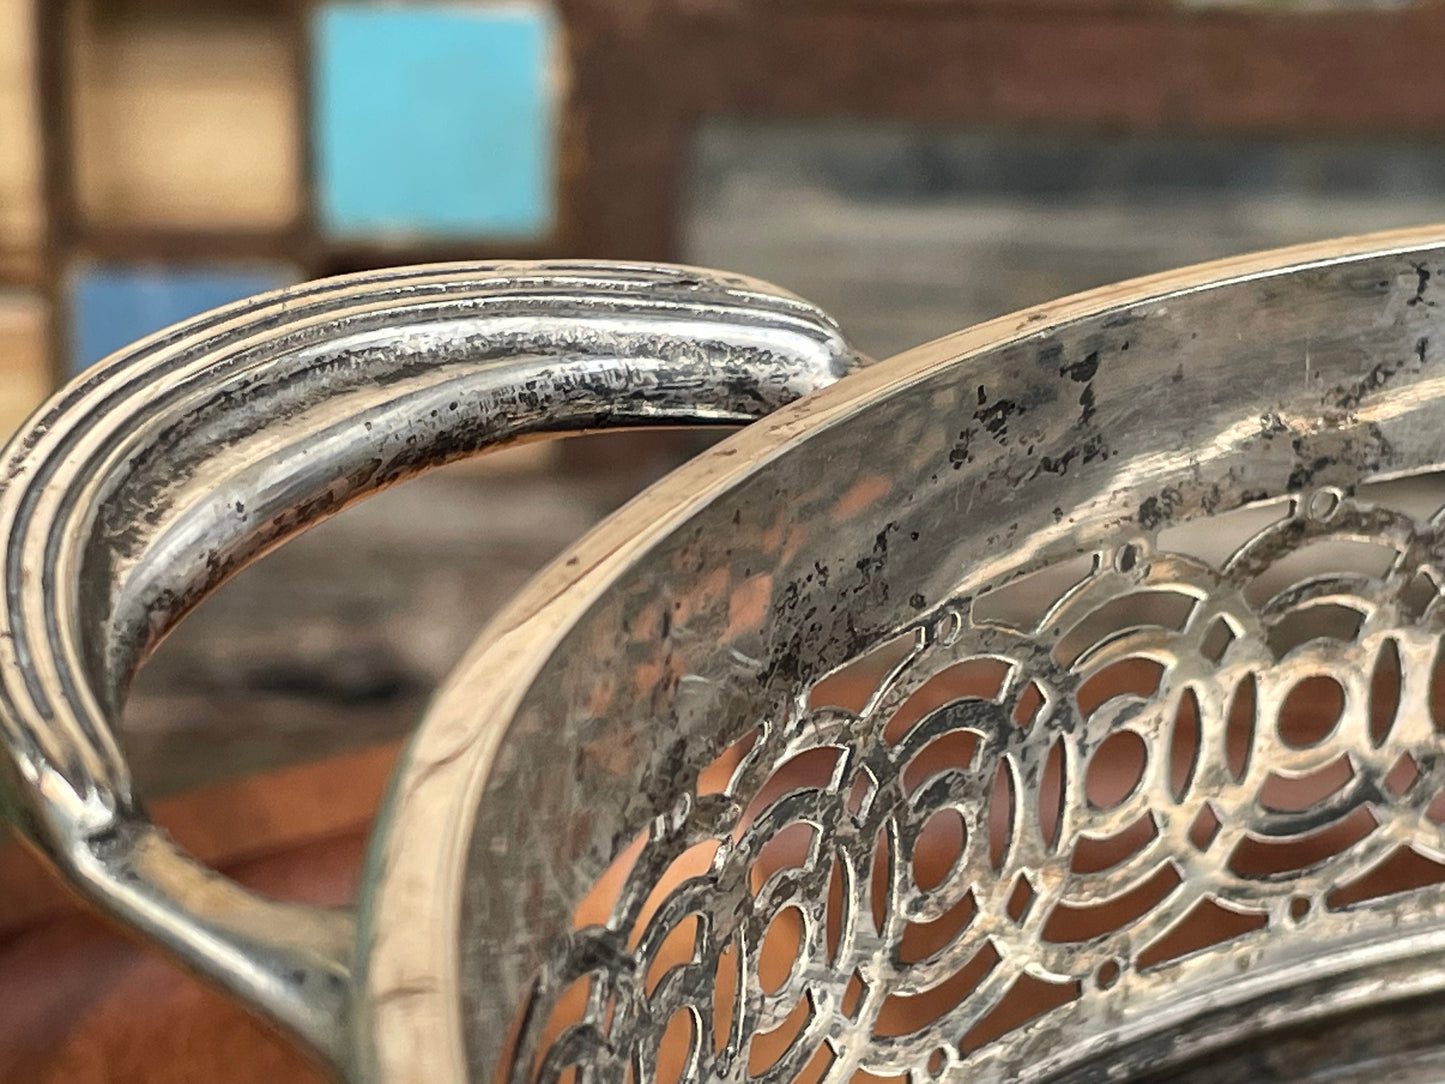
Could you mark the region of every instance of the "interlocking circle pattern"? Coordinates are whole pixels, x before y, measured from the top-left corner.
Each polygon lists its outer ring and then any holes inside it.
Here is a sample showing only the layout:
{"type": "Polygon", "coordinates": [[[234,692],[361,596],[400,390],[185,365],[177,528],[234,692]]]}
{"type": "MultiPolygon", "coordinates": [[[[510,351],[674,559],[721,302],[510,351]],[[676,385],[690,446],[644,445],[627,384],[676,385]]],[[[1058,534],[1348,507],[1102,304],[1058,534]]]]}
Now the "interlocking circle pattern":
{"type": "Polygon", "coordinates": [[[1301,938],[1338,915],[1387,906],[1398,892],[1431,893],[1445,877],[1445,761],[1432,694],[1443,614],[1437,587],[1445,544],[1439,525],[1332,491],[1303,496],[1216,566],[1183,552],[1154,552],[1143,539],[1085,557],[1079,577],[1019,618],[1006,615],[1048,578],[1041,573],[934,612],[906,636],[804,692],[790,718],[762,724],[704,772],[673,816],[659,818],[615,865],[606,911],[581,924],[527,1010],[511,1068],[512,1081],[759,1081],[958,1077],[997,1045],[1023,1041],[1028,1025],[1081,998],[1109,999],[1141,973],[1180,967],[1266,930],[1301,938]]]}

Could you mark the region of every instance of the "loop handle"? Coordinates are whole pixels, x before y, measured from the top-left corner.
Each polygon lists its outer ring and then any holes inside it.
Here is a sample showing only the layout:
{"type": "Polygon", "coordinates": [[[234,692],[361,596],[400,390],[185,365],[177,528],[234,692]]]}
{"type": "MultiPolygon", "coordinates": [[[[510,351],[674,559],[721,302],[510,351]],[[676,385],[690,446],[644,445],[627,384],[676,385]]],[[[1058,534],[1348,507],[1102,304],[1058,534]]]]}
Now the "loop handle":
{"type": "Polygon", "coordinates": [[[264,295],[177,324],[106,360],[57,393],[0,456],[0,569],[5,593],[0,628],[0,809],[85,897],[295,1034],[336,1071],[346,1073],[354,925],[350,914],[266,901],[198,865],[144,818],[113,731],[130,677],[164,634],[205,595],[272,546],[363,496],[421,470],[523,438],[625,426],[744,423],[836,379],[862,362],[824,312],[760,282],[682,267],[568,264],[439,265],[349,276],[264,295]]]}

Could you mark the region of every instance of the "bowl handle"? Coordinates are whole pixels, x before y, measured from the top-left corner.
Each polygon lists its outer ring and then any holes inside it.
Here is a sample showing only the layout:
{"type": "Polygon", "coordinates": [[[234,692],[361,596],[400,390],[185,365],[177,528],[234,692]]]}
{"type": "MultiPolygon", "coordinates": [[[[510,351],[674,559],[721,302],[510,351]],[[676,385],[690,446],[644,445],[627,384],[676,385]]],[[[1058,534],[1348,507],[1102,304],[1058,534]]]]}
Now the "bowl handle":
{"type": "Polygon", "coordinates": [[[316,282],[249,299],[164,330],[86,370],[38,411],[0,456],[0,542],[4,583],[0,646],[0,811],[84,897],[300,1038],[326,1064],[344,1077],[352,1061],[348,1026],[354,929],[351,913],[266,900],[196,863],[144,817],[113,729],[132,674],[161,638],[201,598],[269,548],[368,493],[432,466],[524,438],[623,426],[745,423],[832,381],[863,362],[828,316],[807,303],[753,280],[679,267],[562,263],[434,266],[369,273],[316,282]]]}

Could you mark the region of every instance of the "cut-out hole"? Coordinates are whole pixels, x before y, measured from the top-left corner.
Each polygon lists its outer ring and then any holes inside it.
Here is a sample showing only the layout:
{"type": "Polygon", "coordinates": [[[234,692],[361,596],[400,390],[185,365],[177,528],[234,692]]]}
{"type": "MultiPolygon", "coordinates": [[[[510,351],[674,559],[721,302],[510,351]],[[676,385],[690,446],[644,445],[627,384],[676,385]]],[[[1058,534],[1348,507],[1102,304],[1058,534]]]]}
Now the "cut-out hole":
{"type": "Polygon", "coordinates": [[[870,881],[870,907],[875,929],[879,934],[884,933],[890,908],[891,896],[891,857],[892,849],[888,837],[887,826],[880,828],[876,834],[870,881]]]}
{"type": "Polygon", "coordinates": [[[1299,837],[1286,840],[1268,839],[1247,835],[1239,841],[1229,858],[1228,867],[1241,877],[1268,877],[1309,868],[1357,843],[1376,829],[1377,823],[1366,806],[1359,806],[1333,823],[1299,837]]]}
{"type": "Polygon", "coordinates": [[[1440,472],[1430,472],[1362,483],[1356,487],[1356,502],[1366,502],[1399,512],[1421,523],[1431,520],[1445,503],[1440,472]]]}
{"type": "Polygon", "coordinates": [[[741,839],[745,832],[765,810],[785,794],[796,789],[811,788],[821,789],[830,786],[844,755],[844,750],[837,746],[825,745],[808,749],[789,758],[776,766],[746,807],[733,832],[734,840],[741,839]]]}
{"type": "Polygon", "coordinates": [[[1312,604],[1290,612],[1272,625],[1266,635],[1266,641],[1274,657],[1280,659],[1299,646],[1314,640],[1333,640],[1346,643],[1353,641],[1358,635],[1364,619],[1363,613],[1353,607],[1330,602],[1312,604]]]}
{"type": "Polygon", "coordinates": [[[1010,894],[1006,906],[1006,913],[1015,923],[1022,922],[1027,914],[1036,894],[1032,885],[1026,875],[1020,873],[1015,880],[1014,887],[1010,894]]]}
{"type": "Polygon", "coordinates": [[[589,926],[606,924],[622,890],[648,838],[648,830],[644,829],[635,836],[616,856],[576,905],[573,914],[573,929],[581,929],[589,926]]]}
{"type": "Polygon", "coordinates": [[[991,867],[996,871],[1003,869],[1012,843],[1015,819],[1014,814],[1015,793],[1013,775],[1007,759],[1001,759],[996,770],[991,790],[989,813],[989,854],[991,867]]]}
{"type": "Polygon", "coordinates": [[[1211,897],[1206,896],[1197,901],[1176,924],[1143,949],[1137,956],[1137,965],[1141,971],[1154,968],[1222,944],[1265,927],[1268,920],[1266,913],[1255,911],[1243,911],[1224,906],[1211,897]]]}
{"type": "Polygon", "coordinates": [[[940,1048],[936,1048],[930,1053],[926,1062],[926,1068],[929,1075],[936,1078],[942,1073],[948,1063],[948,1056],[946,1051],[940,1048]]]}
{"type": "Polygon", "coordinates": [[[1287,588],[1334,575],[1347,574],[1364,575],[1378,580],[1391,568],[1398,556],[1395,547],[1367,540],[1329,537],[1310,542],[1291,551],[1256,576],[1245,588],[1245,597],[1252,606],[1259,608],[1287,588]]]}
{"type": "Polygon", "coordinates": [[[1037,683],[1030,680],[1022,691],[1016,703],[1012,717],[1021,730],[1029,731],[1046,703],[1045,695],[1037,683]]]}
{"type": "Polygon", "coordinates": [[[917,645],[917,633],[911,630],[892,638],[862,654],[815,683],[808,692],[807,708],[814,711],[829,707],[855,714],[861,712],[874,693],[909,656],[917,645]]]}
{"type": "Polygon", "coordinates": [[[1070,862],[1071,871],[1084,874],[1100,872],[1122,862],[1131,857],[1155,839],[1158,833],[1157,826],[1152,815],[1146,813],[1121,832],[1105,837],[1097,837],[1081,834],[1075,840],[1070,862]]]}
{"type": "Polygon", "coordinates": [[[1254,504],[1206,518],[1192,520],[1164,528],[1157,536],[1157,547],[1160,553],[1173,553],[1193,557],[1214,568],[1222,568],[1228,558],[1247,542],[1268,527],[1289,515],[1290,503],[1286,498],[1258,504],[1254,504]]]}
{"type": "Polygon", "coordinates": [[[796,906],[786,906],[777,912],[766,929],[759,950],[757,970],[759,985],[765,994],[776,994],[786,983],[798,965],[803,940],[804,926],[802,912],[796,906]]]}
{"type": "Polygon", "coordinates": [[[797,822],[786,826],[777,832],[760,847],[750,869],[750,888],[756,894],[768,878],[779,870],[803,867],[807,865],[819,833],[812,824],[797,822]]]}
{"type": "Polygon", "coordinates": [[[996,700],[1012,666],[1007,660],[991,657],[979,657],[961,662],[941,670],[908,696],[889,720],[884,729],[883,738],[889,745],[897,744],[917,722],[949,704],[966,699],[996,700]]]}
{"type": "Polygon", "coordinates": [[[631,930],[628,943],[630,948],[636,948],[653,917],[675,888],[686,879],[703,874],[709,869],[719,847],[718,840],[705,840],[686,849],[671,862],[658,879],[640,910],[631,930]]]}
{"type": "Polygon", "coordinates": [[[959,1043],[960,1053],[970,1054],[1037,1018],[1078,998],[1081,991],[1081,984],[1077,981],[1058,983],[1038,978],[1026,972],[1019,975],[1000,999],[966,1034],[959,1043]]]}
{"type": "Polygon", "coordinates": [[[1407,616],[1413,619],[1422,616],[1439,593],[1439,586],[1428,572],[1422,570],[1417,572],[1403,590],[1401,596],[1401,601],[1407,616]]]}
{"type": "Polygon", "coordinates": [[[1097,987],[1102,990],[1108,990],[1117,982],[1121,974],[1121,968],[1118,962],[1114,960],[1109,960],[1101,964],[1096,973],[1095,978],[1097,987]]]}
{"type": "Polygon", "coordinates": [[[1176,803],[1182,801],[1190,788],[1197,765],[1201,740],[1201,728],[1198,701],[1193,689],[1186,689],[1181,696],[1170,731],[1169,748],[1169,775],[1170,791],[1176,803]]]}
{"type": "Polygon", "coordinates": [[[972,764],[977,752],[980,740],[975,731],[959,729],[949,731],[928,742],[905,766],[901,775],[905,793],[911,794],[919,790],[928,778],[938,772],[948,769],[967,770],[972,764]]]}
{"type": "Polygon", "coordinates": [[[910,1077],[906,1074],[901,1074],[890,1076],[881,1076],[859,1067],[853,1071],[849,1084],[909,1084],[910,1077]]]}
{"type": "Polygon", "coordinates": [[[695,957],[699,920],[694,914],[682,919],[664,938],[657,948],[649,965],[644,984],[647,995],[651,995],[668,970],[677,965],[692,961],[695,957]]]}
{"type": "Polygon", "coordinates": [[[1297,896],[1291,899],[1289,906],[1289,914],[1292,921],[1296,923],[1302,922],[1308,915],[1311,908],[1309,899],[1302,896],[1297,896]]]}
{"type": "Polygon", "coordinates": [[[1257,802],[1264,809],[1285,813],[1298,813],[1306,811],[1337,792],[1354,778],[1355,773],[1347,754],[1342,753],[1318,768],[1295,777],[1289,777],[1273,771],[1267,775],[1257,794],[1257,802]]]}
{"type": "Polygon", "coordinates": [[[961,814],[956,809],[946,808],[932,813],[921,827],[914,842],[912,860],[914,882],[921,891],[931,891],[943,883],[962,857],[966,841],[965,823],[961,814]]]}
{"type": "Polygon", "coordinates": [[[1090,805],[1098,809],[1111,809],[1125,801],[1138,787],[1143,777],[1147,763],[1147,747],[1141,736],[1131,730],[1123,729],[1110,734],[1097,748],[1089,760],[1085,776],[1085,794],[1090,805]]]}
{"type": "Polygon", "coordinates": [[[1407,793],[1413,786],[1420,774],[1417,762],[1410,754],[1404,753],[1399,757],[1386,775],[1381,779],[1381,787],[1388,794],[1398,798],[1407,793]]]}
{"type": "Polygon", "coordinates": [[[1222,616],[1213,620],[1201,643],[1201,653],[1211,662],[1217,664],[1237,637],[1229,622],[1222,616]]]}
{"type": "Polygon", "coordinates": [[[863,1002],[867,987],[859,973],[855,970],[851,975],[845,987],[841,1001],[840,1007],[844,1015],[851,1019],[856,1018],[859,1009],[863,1002]]]}
{"type": "Polygon", "coordinates": [[[1182,883],[1182,876],[1172,862],[1163,865],[1150,876],[1130,889],[1112,898],[1096,903],[1079,905],[1061,901],[1055,905],[1044,924],[1041,934],[1043,940],[1053,943],[1076,943],[1089,940],[1125,926],[1156,906],[1182,883]]]}
{"type": "Polygon", "coordinates": [[[1164,672],[1164,665],[1152,659],[1140,658],[1128,658],[1104,668],[1093,674],[1079,686],[1076,696],[1080,711],[1086,717],[1095,713],[1102,704],[1116,697],[1130,695],[1145,698],[1154,696],[1158,691],[1164,672]]]}
{"type": "Polygon", "coordinates": [[[1345,706],[1345,691],[1336,679],[1323,675],[1313,675],[1299,682],[1290,690],[1280,708],[1277,724],[1280,738],[1288,746],[1298,749],[1306,749],[1318,745],[1332,732],[1342,716],[1345,706]]]}
{"type": "Polygon", "coordinates": [[[1382,645],[1372,672],[1370,691],[1370,718],[1369,729],[1371,742],[1377,748],[1383,744],[1394,724],[1399,709],[1402,672],[1397,645],[1393,639],[1386,639],[1382,645]]]}
{"type": "Polygon", "coordinates": [[[756,743],[761,733],[761,728],[755,727],[741,738],[731,744],[699,773],[696,790],[699,795],[706,795],[725,792],[738,768],[756,743]]]}
{"type": "Polygon", "coordinates": [[[1064,794],[1065,758],[1064,741],[1061,736],[1050,746],[1038,784],[1038,820],[1041,838],[1046,848],[1050,851],[1057,849],[1064,812],[1064,794]]]}
{"type": "Polygon", "coordinates": [[[1250,674],[1245,677],[1236,688],[1232,698],[1226,723],[1225,744],[1226,765],[1235,782],[1241,782],[1245,777],[1252,754],[1256,724],[1256,684],[1254,676],[1250,674]]]}
{"type": "Polygon", "coordinates": [[[789,1084],[818,1084],[826,1075],[836,1057],[832,1049],[827,1043],[823,1041],[818,1047],[805,1065],[789,1084]]]}
{"type": "Polygon", "coordinates": [[[1341,498],[1340,492],[1333,489],[1321,489],[1312,494],[1308,500],[1306,508],[1307,514],[1312,518],[1319,521],[1326,521],[1333,516],[1340,506],[1341,498]]]}
{"type": "Polygon", "coordinates": [[[740,995],[739,956],[735,943],[730,939],[723,947],[717,958],[714,987],[713,1006],[714,1052],[719,1055],[727,1047],[736,1015],[740,995]]]}
{"type": "Polygon", "coordinates": [[[861,768],[850,785],[845,804],[848,813],[855,817],[861,816],[871,801],[877,788],[877,784],[868,768],[861,768]]]}
{"type": "Polygon", "coordinates": [[[915,994],[889,994],[880,1007],[874,1030],[875,1036],[890,1037],[913,1033],[933,1023],[971,994],[997,965],[1001,958],[991,942],[986,942],[963,966],[936,985],[915,994]]]}
{"type": "Polygon", "coordinates": [[[977,912],[976,902],[973,892],[969,891],[955,904],[934,921],[925,923],[908,923],[905,927],[897,949],[898,960],[903,963],[914,963],[932,956],[950,945],[971,923],[977,912]]]}
{"type": "Polygon", "coordinates": [[[1139,563],[1141,556],[1141,547],[1135,543],[1126,543],[1118,549],[1115,559],[1115,566],[1119,572],[1128,574],[1133,571],[1139,563]]]}
{"type": "Polygon", "coordinates": [[[1047,612],[1055,603],[1092,574],[1095,566],[1095,556],[1089,552],[1029,574],[980,594],[973,603],[972,618],[978,624],[999,624],[1024,632],[1035,630],[1047,612]]]}
{"type": "Polygon", "coordinates": [[[776,1065],[779,1060],[786,1055],[805,1031],[812,1016],[811,1004],[807,998],[803,997],[784,1020],[768,1031],[756,1032],[751,1036],[748,1059],[748,1074],[753,1077],[761,1076],[776,1065]]]}
{"type": "Polygon", "coordinates": [[[1445,640],[1443,640],[1432,664],[1429,693],[1429,708],[1433,726],[1437,733],[1445,733],[1445,640]]]}
{"type": "Polygon", "coordinates": [[[1326,896],[1326,906],[1332,909],[1343,909],[1372,900],[1429,886],[1445,883],[1445,865],[1426,857],[1409,846],[1399,845],[1381,861],[1355,879],[1336,888],[1326,896]]]}
{"type": "Polygon", "coordinates": [[[1193,845],[1202,852],[1208,850],[1222,827],[1222,823],[1212,804],[1206,802],[1197,814],[1188,831],[1188,837],[1193,845]]]}
{"type": "Polygon", "coordinates": [[[1157,588],[1132,592],[1110,600],[1082,619],[1061,638],[1054,649],[1054,657],[1064,666],[1073,667],[1085,652],[1129,630],[1147,628],[1183,629],[1198,603],[1196,598],[1177,590],[1157,588]]]}

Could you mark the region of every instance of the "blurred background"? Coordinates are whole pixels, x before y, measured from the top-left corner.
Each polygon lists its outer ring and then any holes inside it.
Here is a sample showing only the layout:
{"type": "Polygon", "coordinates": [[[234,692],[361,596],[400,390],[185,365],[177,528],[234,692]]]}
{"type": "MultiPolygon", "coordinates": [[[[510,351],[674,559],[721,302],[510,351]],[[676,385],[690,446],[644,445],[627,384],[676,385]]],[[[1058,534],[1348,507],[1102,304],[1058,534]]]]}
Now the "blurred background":
{"type": "MultiPolygon", "coordinates": [[[[553,257],[682,260],[762,276],[828,307],[863,349],[880,357],[1000,313],[1123,278],[1268,246],[1445,219],[1445,13],[1435,0],[485,0],[0,0],[0,429],[7,434],[53,389],[121,345],[188,315],[254,292],[333,273],[430,260],[553,257]]],[[[533,445],[416,481],[351,510],[249,569],[199,609],[140,676],[123,732],[143,794],[186,845],[252,883],[303,898],[345,899],[388,764],[433,687],[499,603],[558,550],[639,488],[703,446],[694,435],[661,433],[533,445]]],[[[177,973],[86,923],[13,845],[0,846],[0,981],[15,992],[0,1011],[0,1078],[20,1080],[310,1079],[291,1053],[177,973]],[[188,1011],[211,1022],[177,1030],[167,1024],[188,1011]],[[151,1031],[129,1018],[145,1003],[151,1031]]]]}

